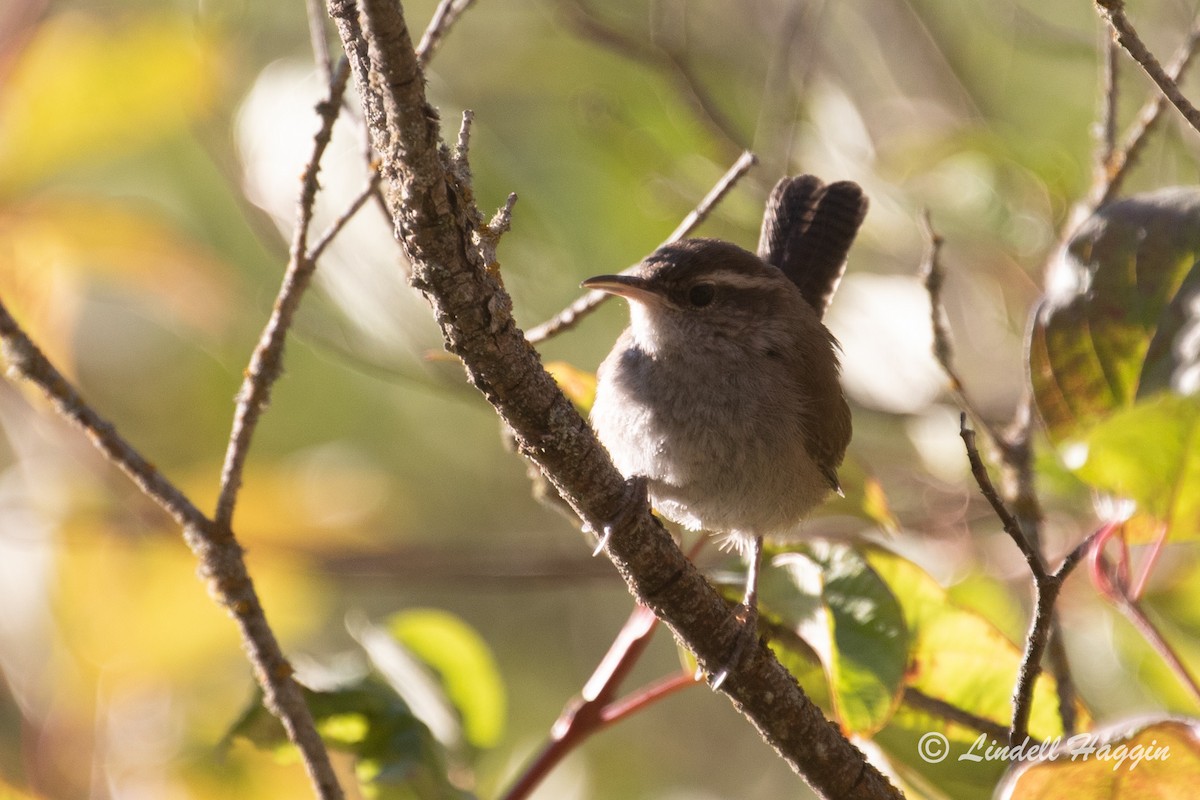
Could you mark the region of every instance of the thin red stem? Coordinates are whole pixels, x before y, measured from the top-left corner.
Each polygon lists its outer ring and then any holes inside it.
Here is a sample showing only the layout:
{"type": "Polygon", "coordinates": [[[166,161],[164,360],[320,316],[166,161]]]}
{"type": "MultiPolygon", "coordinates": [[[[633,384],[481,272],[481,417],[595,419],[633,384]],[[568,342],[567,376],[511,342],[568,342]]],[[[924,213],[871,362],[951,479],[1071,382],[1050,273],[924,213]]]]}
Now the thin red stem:
{"type": "Polygon", "coordinates": [[[685,670],[653,683],[606,707],[602,712],[601,727],[613,724],[681,690],[695,685],[704,679],[698,678],[695,670],[685,670]]]}

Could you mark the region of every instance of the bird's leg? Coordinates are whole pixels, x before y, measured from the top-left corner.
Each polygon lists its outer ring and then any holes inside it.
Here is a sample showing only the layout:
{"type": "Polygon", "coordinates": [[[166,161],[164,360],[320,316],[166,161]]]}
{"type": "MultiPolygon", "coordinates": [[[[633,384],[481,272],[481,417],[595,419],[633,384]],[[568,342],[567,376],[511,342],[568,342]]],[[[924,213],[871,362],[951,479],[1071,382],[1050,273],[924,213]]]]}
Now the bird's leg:
{"type": "Polygon", "coordinates": [[[763,557],[763,536],[755,536],[752,541],[743,600],[733,612],[733,617],[739,627],[732,652],[724,667],[714,675],[710,685],[714,691],[719,689],[731,671],[738,663],[748,647],[758,638],[758,583],[763,557]]]}
{"type": "Polygon", "coordinates": [[[601,530],[597,535],[597,544],[593,552],[593,557],[604,551],[614,531],[625,525],[636,516],[649,508],[649,501],[647,489],[648,482],[646,477],[641,475],[634,475],[626,479],[625,486],[626,498],[616,516],[604,524],[601,530]]]}

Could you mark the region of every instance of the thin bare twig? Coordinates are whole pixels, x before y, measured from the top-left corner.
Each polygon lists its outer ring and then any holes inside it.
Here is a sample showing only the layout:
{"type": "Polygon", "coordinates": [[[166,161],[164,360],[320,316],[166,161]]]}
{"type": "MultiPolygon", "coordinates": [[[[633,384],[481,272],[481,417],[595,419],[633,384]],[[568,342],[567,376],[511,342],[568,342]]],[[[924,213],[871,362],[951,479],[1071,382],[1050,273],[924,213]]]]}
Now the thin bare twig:
{"type": "Polygon", "coordinates": [[[1015,516],[1011,513],[992,482],[980,455],[975,439],[975,432],[967,423],[967,414],[963,411],[960,415],[960,435],[964,442],[972,473],[979,488],[1001,522],[1004,530],[1014,542],[1020,550],[1036,580],[1044,581],[1048,574],[1046,566],[1040,553],[1027,538],[1015,516]]]}
{"type": "Polygon", "coordinates": [[[1104,41],[1102,78],[1102,97],[1099,111],[1100,119],[1096,132],[1097,140],[1095,163],[1097,182],[1107,179],[1115,156],[1117,143],[1117,120],[1119,92],[1118,74],[1119,56],[1119,49],[1112,36],[1105,36],[1104,41]]]}
{"type": "Polygon", "coordinates": [[[1117,593],[1116,606],[1166,664],[1195,701],[1200,705],[1200,685],[1174,648],[1165,638],[1140,604],[1124,590],[1117,593]]]}
{"type": "MultiPolygon", "coordinates": [[[[1056,679],[1060,716],[1066,731],[1073,731],[1075,726],[1075,693],[1060,627],[1053,613],[1053,603],[1043,604],[1046,569],[1040,550],[1041,509],[1034,484],[1032,434],[1033,396],[1027,394],[1019,405],[1013,423],[1005,430],[998,429],[982,418],[974,406],[955,366],[952,337],[941,296],[945,277],[940,258],[942,239],[932,227],[928,212],[923,215],[923,227],[928,243],[922,269],[931,305],[931,328],[934,336],[934,354],[950,382],[950,387],[963,411],[960,428],[977,483],[1002,521],[1006,531],[1021,550],[1035,578],[1039,611],[1030,625],[1039,637],[1049,637],[1050,661],[1056,679]],[[989,439],[998,451],[1006,480],[1006,493],[1017,513],[1010,513],[999,492],[995,490],[975,446],[974,432],[965,425],[968,415],[987,432],[989,439]]],[[[1035,642],[1027,639],[1027,648],[1033,646],[1022,668],[1022,679],[1017,680],[1016,697],[1023,697],[1023,679],[1033,680],[1026,675],[1028,663],[1040,664],[1042,650],[1047,644],[1046,638],[1035,642]]],[[[1023,724],[1013,728],[1014,742],[1024,738],[1023,724]]],[[[1023,710],[1014,701],[1014,721],[1019,720],[1023,710]]]]}
{"type": "MultiPolygon", "coordinates": [[[[1000,520],[1005,531],[1021,551],[1034,578],[1035,605],[1013,694],[1013,716],[1009,734],[1009,744],[1018,744],[1027,738],[1034,688],[1048,644],[1054,630],[1054,607],[1064,581],[1089,551],[1095,542],[1103,537],[1106,527],[1099,529],[1077,545],[1053,572],[1049,571],[1039,550],[1025,534],[1018,520],[1009,510],[993,485],[976,447],[974,434],[966,424],[966,413],[960,417],[960,431],[976,483],[1000,520]]],[[[1060,695],[1060,705],[1074,702],[1073,691],[1060,695]]],[[[1073,708],[1064,715],[1064,728],[1074,724],[1073,708]]]]}
{"type": "MultiPolygon", "coordinates": [[[[1031,442],[1032,398],[1027,396],[1018,407],[1016,418],[1007,430],[999,430],[983,419],[968,395],[955,367],[952,337],[942,300],[942,291],[945,277],[940,258],[942,238],[933,228],[927,210],[921,219],[928,244],[922,268],[931,305],[931,325],[934,337],[933,353],[949,380],[951,390],[964,413],[985,430],[991,442],[997,449],[1005,472],[1009,498],[1016,511],[1006,523],[1006,531],[1011,524],[1019,537],[1015,539],[1028,559],[1031,552],[1039,554],[1041,512],[1034,485],[1031,442]]],[[[1054,674],[1064,732],[1074,733],[1076,695],[1060,627],[1056,618],[1051,616],[1049,623],[1049,661],[1054,674]]],[[[981,488],[986,484],[991,493],[988,498],[995,509],[1000,498],[987,476],[974,445],[973,433],[967,452],[972,456],[972,469],[981,488]]]]}
{"type": "Polygon", "coordinates": [[[453,26],[461,16],[467,10],[474,4],[475,0],[441,0],[416,50],[417,59],[422,69],[426,66],[453,26]]]}
{"type": "Polygon", "coordinates": [[[635,712],[677,691],[697,683],[691,671],[673,676],[635,693],[621,701],[616,696],[622,683],[645,651],[656,628],[657,620],[653,613],[643,605],[637,604],[606,654],[583,688],[580,695],[568,704],[552,727],[550,739],[503,796],[503,800],[522,800],[530,795],[546,776],[565,756],[589,737],[635,712]]]}
{"type": "Polygon", "coordinates": [[[1052,621],[1046,656],[1051,673],[1054,677],[1058,704],[1059,717],[1062,724],[1064,737],[1071,737],[1077,732],[1078,718],[1077,700],[1078,696],[1068,657],[1060,618],[1056,615],[1052,621]]]}
{"type": "MultiPolygon", "coordinates": [[[[1027,396],[1018,407],[1016,418],[1006,431],[998,430],[982,419],[967,394],[955,367],[952,338],[942,301],[944,271],[940,261],[941,237],[934,230],[926,211],[923,224],[928,243],[922,270],[931,304],[931,324],[934,336],[934,355],[950,381],[951,389],[963,411],[960,427],[977,483],[1005,524],[1005,529],[1018,545],[1034,573],[1035,583],[1039,585],[1044,568],[1039,548],[1041,512],[1034,485],[1031,442],[1032,398],[1027,396]],[[975,447],[974,433],[966,428],[965,422],[968,415],[986,430],[991,441],[998,450],[1005,471],[1009,497],[1017,512],[1011,514],[992,484],[975,447]]],[[[1048,625],[1049,660],[1054,675],[1064,732],[1074,733],[1076,695],[1059,623],[1053,613],[1044,620],[1035,619],[1034,628],[1039,630],[1042,624],[1048,625]]]]}
{"type": "Polygon", "coordinates": [[[579,0],[564,0],[560,5],[564,12],[565,21],[580,36],[620,55],[660,71],[668,77],[683,101],[692,109],[696,116],[718,140],[733,150],[746,150],[746,145],[732,121],[720,108],[676,46],[643,41],[602,20],[591,8],[579,0]]]}
{"type": "Polygon", "coordinates": [[[1115,525],[1107,528],[1091,550],[1091,569],[1093,582],[1101,594],[1113,603],[1159,656],[1196,701],[1200,704],[1200,685],[1174,649],[1148,615],[1141,604],[1140,593],[1165,541],[1165,528],[1135,581],[1131,579],[1128,546],[1123,536],[1124,526],[1115,525]],[[1121,557],[1116,565],[1112,564],[1104,554],[1104,546],[1115,537],[1121,545],[1121,557]]]}
{"type": "Polygon", "coordinates": [[[377,170],[372,173],[365,186],[346,208],[330,224],[309,249],[306,255],[307,260],[316,263],[327,247],[379,188],[381,181],[381,177],[377,170]]]}
{"type": "Polygon", "coordinates": [[[987,735],[996,740],[1006,740],[1009,732],[1005,726],[967,711],[942,700],[926,694],[910,686],[905,686],[903,692],[903,702],[910,707],[987,735]]]}
{"type": "Polygon", "coordinates": [[[759,161],[753,152],[746,150],[738,158],[696,206],[680,223],[664,241],[663,245],[674,243],[688,236],[701,224],[706,220],[716,206],[732,189],[759,161]]]}
{"type": "Polygon", "coordinates": [[[925,254],[919,272],[924,275],[925,287],[931,304],[931,327],[933,335],[933,354],[949,380],[951,390],[974,419],[978,416],[964,394],[964,385],[954,365],[954,349],[948,320],[942,298],[942,291],[945,280],[945,272],[940,259],[944,238],[933,228],[928,208],[921,215],[921,226],[927,242],[925,254]]]}
{"type": "MultiPolygon", "coordinates": [[[[1168,97],[1162,92],[1157,92],[1143,104],[1118,146],[1116,128],[1118,96],[1117,43],[1111,35],[1106,41],[1102,83],[1103,94],[1093,181],[1086,200],[1070,222],[1063,227],[1059,245],[1050,251],[1055,254],[1063,249],[1073,234],[1077,223],[1118,195],[1130,170],[1152,132],[1162,120],[1168,97]]],[[[1033,414],[1031,395],[1027,395],[1021,407],[1022,415],[1010,429],[1003,455],[1005,463],[1013,475],[1014,495],[1012,499],[1021,525],[1036,547],[1039,541],[1040,509],[1033,486],[1032,450],[1029,444],[1033,414]]],[[[1070,671],[1060,622],[1056,618],[1052,620],[1048,654],[1050,667],[1056,678],[1060,715],[1066,735],[1074,734],[1076,693],[1070,671]]],[[[1178,82],[1191,63],[1200,44],[1200,20],[1196,20],[1165,70],[1172,81],[1178,82]]]]}
{"type": "Polygon", "coordinates": [[[930,302],[931,315],[930,319],[933,336],[933,355],[948,379],[949,389],[958,405],[970,418],[973,425],[980,428],[986,433],[989,440],[1000,452],[1001,459],[1008,465],[1018,455],[1013,451],[1020,446],[1020,441],[1012,432],[999,429],[985,418],[968,393],[955,364],[953,337],[943,301],[943,291],[946,275],[941,259],[941,249],[945,240],[934,228],[928,210],[921,215],[921,226],[926,239],[926,250],[919,271],[924,276],[925,286],[930,302]]]}
{"type": "Polygon", "coordinates": [[[1108,22],[1116,36],[1117,41],[1142,68],[1195,131],[1200,132],[1200,111],[1184,96],[1177,83],[1165,70],[1139,37],[1134,27],[1125,13],[1123,0],[1096,0],[1096,5],[1102,18],[1108,22]]]}
{"type": "MultiPolygon", "coordinates": [[[[1013,717],[1009,733],[1009,744],[1018,744],[1028,738],[1028,727],[1031,714],[1034,690],[1042,659],[1054,630],[1055,620],[1054,607],[1065,580],[1105,534],[1108,523],[1081,541],[1062,561],[1056,570],[1035,581],[1035,610],[1026,639],[1026,645],[1013,694],[1013,717]]],[[[1063,717],[1064,730],[1074,723],[1074,708],[1063,717]]],[[[1063,697],[1060,693],[1060,715],[1063,697]]],[[[1074,701],[1073,694],[1069,694],[1070,702],[1074,701]]]]}
{"type": "MultiPolygon", "coordinates": [[[[688,236],[709,216],[713,209],[748,171],[758,162],[754,153],[745,150],[700,202],[682,221],[662,244],[671,244],[688,236]]],[[[550,319],[526,331],[526,337],[531,344],[538,344],[575,327],[588,315],[613,295],[597,291],[589,291],[550,319]]]]}
{"type": "Polygon", "coordinates": [[[327,18],[320,0],[305,0],[311,45],[315,61],[320,69],[326,84],[330,85],[335,81],[334,69],[325,27],[327,18]]]}
{"type": "Polygon", "coordinates": [[[340,800],[343,795],[325,748],[291,668],[270,627],[234,535],[227,527],[216,525],[106,421],[79,394],[28,337],[0,301],[0,339],[11,374],[34,383],[41,390],[58,413],[84,433],[104,456],[122,471],[141,491],[169,514],[182,529],[184,539],[201,564],[201,572],[212,593],[234,618],[258,683],[264,694],[264,706],[280,719],[290,740],[297,746],[318,797],[324,800],[340,800]]]}
{"type": "MultiPolygon", "coordinates": [[[[1143,105],[1118,146],[1105,157],[1103,171],[1098,171],[1088,194],[1088,209],[1093,211],[1108,202],[1119,193],[1125,178],[1151,133],[1157,126],[1167,105],[1167,97],[1161,92],[1156,92],[1143,105]]],[[[1191,64],[1200,44],[1200,19],[1193,24],[1186,38],[1173,55],[1166,69],[1167,75],[1177,83],[1191,64]]],[[[1115,43],[1109,47],[1115,52],[1115,43]]]]}
{"type": "Polygon", "coordinates": [[[283,352],[287,334],[303,294],[310,283],[317,262],[308,254],[307,241],[316,194],[319,188],[318,175],[321,159],[330,141],[350,74],[348,61],[341,60],[326,98],[316,106],[322,123],[314,138],[313,149],[301,179],[301,190],[297,205],[297,222],[291,243],[288,266],[271,315],[252,356],[239,392],[233,425],[223,465],[214,521],[226,529],[231,525],[246,458],[258,421],[270,398],[272,386],[281,373],[283,352]]]}
{"type": "Polygon", "coordinates": [[[688,669],[664,677],[609,705],[604,711],[602,718],[605,725],[612,725],[679,691],[698,685],[702,678],[696,671],[688,669]]]}

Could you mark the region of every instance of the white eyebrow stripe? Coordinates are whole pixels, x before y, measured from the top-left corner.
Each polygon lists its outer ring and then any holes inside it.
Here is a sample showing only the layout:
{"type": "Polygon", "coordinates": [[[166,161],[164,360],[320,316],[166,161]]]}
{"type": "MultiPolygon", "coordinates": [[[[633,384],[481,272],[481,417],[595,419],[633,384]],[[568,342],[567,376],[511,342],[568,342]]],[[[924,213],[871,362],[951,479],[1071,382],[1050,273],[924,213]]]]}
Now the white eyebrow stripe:
{"type": "Polygon", "coordinates": [[[779,280],[772,277],[751,275],[731,270],[727,270],[708,274],[704,279],[718,286],[727,287],[735,289],[773,289],[779,285],[779,280]]]}

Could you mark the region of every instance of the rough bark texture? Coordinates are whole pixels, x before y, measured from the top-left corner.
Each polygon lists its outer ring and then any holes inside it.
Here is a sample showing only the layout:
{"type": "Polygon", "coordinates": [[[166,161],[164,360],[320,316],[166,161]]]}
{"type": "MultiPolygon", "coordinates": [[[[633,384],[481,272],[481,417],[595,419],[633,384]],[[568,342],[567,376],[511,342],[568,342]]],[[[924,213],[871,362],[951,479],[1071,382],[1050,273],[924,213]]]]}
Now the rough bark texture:
{"type": "MultiPolygon", "coordinates": [[[[429,300],[449,351],[461,358],[471,383],[478,388],[510,427],[521,452],[535,462],[580,517],[598,531],[609,520],[626,519],[610,540],[607,552],[634,594],[664,621],[711,675],[734,650],[736,631],[725,603],[649,513],[622,514],[634,499],[591,430],[542,367],[539,356],[516,325],[496,265],[485,263],[478,241],[484,225],[467,183],[466,171],[442,143],[437,113],[426,101],[424,80],[397,0],[330,0],[329,8],[348,56],[375,147],[379,152],[397,236],[412,263],[412,284],[429,300]]],[[[803,693],[794,679],[762,645],[747,652],[722,689],[786,761],[818,791],[828,798],[896,798],[901,796],[803,693]]]]}

